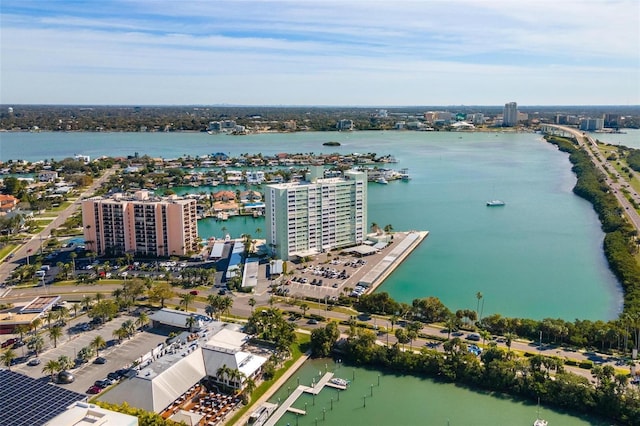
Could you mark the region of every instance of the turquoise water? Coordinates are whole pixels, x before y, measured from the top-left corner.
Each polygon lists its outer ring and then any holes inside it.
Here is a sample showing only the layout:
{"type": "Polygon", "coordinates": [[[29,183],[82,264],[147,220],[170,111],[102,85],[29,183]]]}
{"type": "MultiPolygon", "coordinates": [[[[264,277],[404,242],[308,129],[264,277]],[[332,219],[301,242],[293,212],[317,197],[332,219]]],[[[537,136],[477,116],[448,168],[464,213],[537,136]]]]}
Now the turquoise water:
{"type": "Polygon", "coordinates": [[[640,149],[640,129],[623,129],[624,133],[618,134],[610,134],[594,133],[590,133],[591,136],[603,142],[615,145],[621,145],[633,148],[640,149]]]}
{"type": "MultiPolygon", "coordinates": [[[[478,290],[483,293],[484,315],[493,313],[532,318],[613,319],[621,309],[622,293],[607,265],[601,249],[603,237],[597,218],[590,205],[570,192],[576,180],[567,157],[535,134],[416,132],[326,133],[262,134],[237,137],[196,133],[0,133],[0,159],[19,158],[30,160],[65,157],[73,154],[123,156],[136,153],[168,158],[189,154],[193,156],[222,151],[234,156],[241,153],[320,152],[375,152],[380,155],[393,154],[399,162],[389,166],[398,169],[407,167],[412,177],[410,182],[392,182],[388,185],[369,184],[369,221],[383,226],[390,223],[397,230],[430,230],[430,235],[421,245],[389,278],[381,288],[399,300],[409,302],[416,297],[437,296],[453,310],[476,307],[478,290]],[[485,202],[496,197],[508,203],[504,208],[487,208],[485,202]],[[326,147],[321,144],[329,140],[340,141],[342,147],[326,147]]],[[[210,219],[199,223],[201,237],[252,234],[260,227],[264,238],[263,219],[248,217],[219,222],[210,219]]],[[[189,188],[198,193],[203,188],[189,188]]]]}
{"type": "MultiPolygon", "coordinates": [[[[515,400],[508,397],[473,391],[451,384],[410,376],[389,374],[381,371],[334,364],[330,359],[308,361],[270,400],[270,402],[284,402],[291,391],[299,384],[310,386],[313,379],[317,381],[326,370],[335,372],[337,376],[352,381],[345,392],[326,387],[315,397],[304,393],[292,406],[307,411],[307,415],[297,417],[291,413],[285,414],[276,425],[303,426],[316,425],[316,418],[319,425],[382,426],[444,425],[504,426],[531,425],[537,416],[537,406],[527,401],[515,400]]],[[[553,425],[574,426],[610,424],[590,417],[577,417],[553,410],[543,405],[539,415],[553,425]]]]}

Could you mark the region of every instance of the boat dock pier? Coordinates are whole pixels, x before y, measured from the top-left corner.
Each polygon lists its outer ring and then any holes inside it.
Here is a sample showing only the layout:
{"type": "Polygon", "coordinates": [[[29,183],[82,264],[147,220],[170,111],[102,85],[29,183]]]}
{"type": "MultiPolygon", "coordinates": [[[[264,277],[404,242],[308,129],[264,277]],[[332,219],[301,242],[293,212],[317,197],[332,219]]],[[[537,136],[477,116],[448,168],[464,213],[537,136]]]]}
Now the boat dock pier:
{"type": "Polygon", "coordinates": [[[264,426],[274,426],[278,421],[287,411],[301,415],[306,415],[306,411],[292,407],[293,404],[302,393],[306,393],[316,395],[326,386],[333,387],[338,389],[345,390],[346,386],[337,385],[330,382],[334,375],[334,372],[326,372],[318,382],[311,387],[303,385],[297,386],[287,399],[282,403],[268,420],[264,424],[264,426]]]}

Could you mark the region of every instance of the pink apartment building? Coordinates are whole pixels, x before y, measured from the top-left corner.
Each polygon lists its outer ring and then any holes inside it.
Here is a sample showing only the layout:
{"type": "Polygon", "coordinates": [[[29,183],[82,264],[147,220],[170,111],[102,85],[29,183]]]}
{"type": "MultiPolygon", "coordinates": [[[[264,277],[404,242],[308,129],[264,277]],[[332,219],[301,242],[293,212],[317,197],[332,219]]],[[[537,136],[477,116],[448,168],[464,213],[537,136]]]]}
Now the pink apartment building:
{"type": "Polygon", "coordinates": [[[158,256],[187,255],[199,251],[198,241],[196,207],[196,201],[192,199],[183,199],[173,196],[162,198],[154,196],[144,189],[129,197],[124,194],[116,194],[110,198],[96,197],[84,200],[82,204],[82,215],[86,248],[100,255],[119,255],[125,253],[146,256],[158,256]]]}

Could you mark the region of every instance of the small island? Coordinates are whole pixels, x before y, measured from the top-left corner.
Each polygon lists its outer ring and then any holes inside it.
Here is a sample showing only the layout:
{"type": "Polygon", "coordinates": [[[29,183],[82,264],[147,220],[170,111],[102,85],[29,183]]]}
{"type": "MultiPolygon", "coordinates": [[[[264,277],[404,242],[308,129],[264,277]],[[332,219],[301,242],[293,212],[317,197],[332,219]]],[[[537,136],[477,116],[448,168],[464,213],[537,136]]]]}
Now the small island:
{"type": "Polygon", "coordinates": [[[325,146],[341,146],[341,144],[339,142],[335,141],[329,141],[322,144],[325,146]]]}

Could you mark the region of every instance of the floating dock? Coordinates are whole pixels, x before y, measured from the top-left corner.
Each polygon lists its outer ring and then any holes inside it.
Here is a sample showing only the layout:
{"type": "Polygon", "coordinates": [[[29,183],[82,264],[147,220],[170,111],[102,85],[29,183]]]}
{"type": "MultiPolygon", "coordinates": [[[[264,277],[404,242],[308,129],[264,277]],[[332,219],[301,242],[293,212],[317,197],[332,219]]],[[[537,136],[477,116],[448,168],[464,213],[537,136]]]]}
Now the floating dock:
{"type": "Polygon", "coordinates": [[[322,389],[326,386],[333,387],[338,389],[345,390],[346,386],[337,385],[330,382],[334,375],[334,372],[326,372],[321,378],[313,387],[301,385],[297,386],[285,401],[280,405],[278,407],[274,414],[264,423],[264,426],[274,426],[286,412],[291,412],[300,415],[306,415],[306,411],[292,407],[293,403],[304,393],[315,395],[319,394],[322,389]]]}

